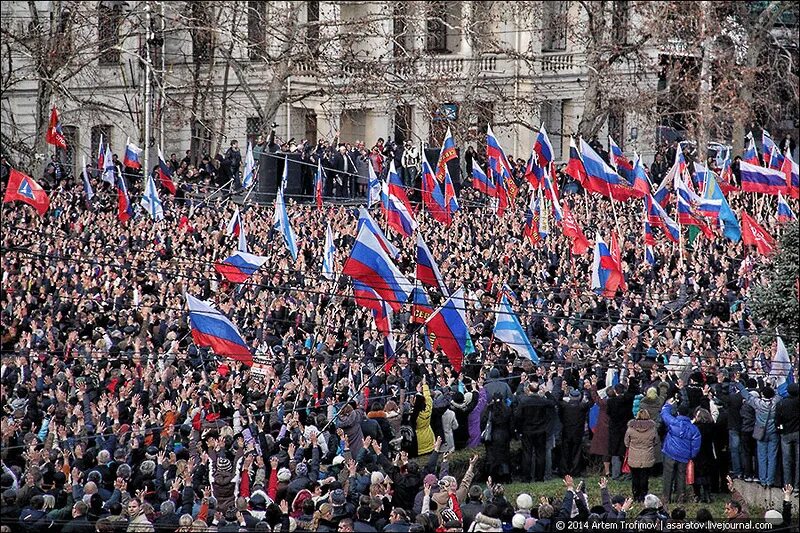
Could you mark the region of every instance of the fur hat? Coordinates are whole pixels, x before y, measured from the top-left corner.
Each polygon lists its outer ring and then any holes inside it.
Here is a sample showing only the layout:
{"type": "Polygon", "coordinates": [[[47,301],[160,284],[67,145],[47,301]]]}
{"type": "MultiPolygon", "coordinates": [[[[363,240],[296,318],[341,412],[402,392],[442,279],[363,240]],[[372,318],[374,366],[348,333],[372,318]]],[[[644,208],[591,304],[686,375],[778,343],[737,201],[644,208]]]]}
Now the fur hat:
{"type": "Polygon", "coordinates": [[[287,482],[289,481],[291,477],[291,473],[289,469],[284,467],[284,468],[279,469],[277,476],[279,482],[287,482]]]}

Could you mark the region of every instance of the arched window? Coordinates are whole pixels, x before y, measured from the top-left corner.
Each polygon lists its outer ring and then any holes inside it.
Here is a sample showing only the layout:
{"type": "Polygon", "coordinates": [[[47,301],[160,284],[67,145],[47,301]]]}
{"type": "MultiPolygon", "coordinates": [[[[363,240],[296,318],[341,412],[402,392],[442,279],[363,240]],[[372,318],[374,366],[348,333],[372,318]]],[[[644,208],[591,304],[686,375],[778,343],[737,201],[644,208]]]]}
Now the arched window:
{"type": "Polygon", "coordinates": [[[104,1],[99,3],[98,8],[98,58],[100,65],[115,65],[119,63],[120,59],[120,52],[119,48],[121,43],[120,34],[120,30],[122,22],[122,3],[113,1],[104,1]]]}

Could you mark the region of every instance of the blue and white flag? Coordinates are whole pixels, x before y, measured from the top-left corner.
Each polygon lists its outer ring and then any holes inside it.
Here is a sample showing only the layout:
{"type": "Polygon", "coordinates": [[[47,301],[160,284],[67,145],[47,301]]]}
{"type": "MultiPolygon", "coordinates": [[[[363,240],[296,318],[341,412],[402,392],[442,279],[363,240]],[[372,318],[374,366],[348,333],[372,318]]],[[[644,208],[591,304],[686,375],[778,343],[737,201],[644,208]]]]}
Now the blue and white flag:
{"type": "Polygon", "coordinates": [[[334,258],[336,249],[333,242],[333,236],[330,222],[328,222],[327,227],[325,244],[322,267],[322,276],[329,280],[334,280],[334,258]]]}
{"type": "Polygon", "coordinates": [[[146,183],[145,190],[140,203],[144,209],[153,219],[156,222],[160,221],[164,219],[163,206],[162,202],[159,198],[155,182],[152,173],[148,175],[146,183]]]}
{"type": "Polygon", "coordinates": [[[775,356],[773,357],[770,369],[770,378],[774,380],[776,393],[782,397],[788,396],[787,386],[794,381],[793,376],[793,367],[786,347],[780,336],[777,336],[776,345],[777,343],[775,356]]]}
{"type": "Polygon", "coordinates": [[[370,208],[381,201],[381,183],[373,167],[371,160],[367,161],[369,170],[368,187],[367,192],[368,196],[367,201],[367,207],[370,208]]]}
{"type": "Polygon", "coordinates": [[[245,163],[242,180],[242,186],[245,188],[249,188],[253,184],[255,176],[255,164],[252,145],[252,142],[248,142],[247,151],[245,157],[245,163]]]}
{"type": "Polygon", "coordinates": [[[496,311],[496,319],[494,329],[494,337],[508,345],[508,347],[515,351],[521,356],[529,359],[534,363],[538,364],[539,360],[538,354],[532,346],[516,314],[513,310],[506,296],[503,295],[496,311]]]}
{"type": "Polygon", "coordinates": [[[290,225],[284,198],[284,192],[288,179],[288,156],[285,160],[282,182],[280,186],[275,200],[274,227],[276,230],[280,231],[289,250],[294,260],[296,260],[298,255],[298,250],[296,241],[296,237],[290,225]]]}

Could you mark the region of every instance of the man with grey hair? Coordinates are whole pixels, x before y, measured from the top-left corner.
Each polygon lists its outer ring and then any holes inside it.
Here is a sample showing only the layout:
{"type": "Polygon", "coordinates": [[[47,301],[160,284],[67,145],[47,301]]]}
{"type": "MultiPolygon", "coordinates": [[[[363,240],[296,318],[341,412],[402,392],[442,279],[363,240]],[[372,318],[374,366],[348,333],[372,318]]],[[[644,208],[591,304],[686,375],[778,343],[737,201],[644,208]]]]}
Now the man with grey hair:
{"type": "Polygon", "coordinates": [[[644,509],[639,514],[636,519],[637,522],[654,523],[652,524],[660,523],[663,530],[669,517],[660,500],[655,494],[647,494],[644,499],[644,509]]]}
{"type": "Polygon", "coordinates": [[[175,511],[175,503],[171,500],[167,500],[160,504],[160,515],[154,520],[153,525],[156,532],[173,533],[176,531],[179,525],[179,517],[175,511]]]}

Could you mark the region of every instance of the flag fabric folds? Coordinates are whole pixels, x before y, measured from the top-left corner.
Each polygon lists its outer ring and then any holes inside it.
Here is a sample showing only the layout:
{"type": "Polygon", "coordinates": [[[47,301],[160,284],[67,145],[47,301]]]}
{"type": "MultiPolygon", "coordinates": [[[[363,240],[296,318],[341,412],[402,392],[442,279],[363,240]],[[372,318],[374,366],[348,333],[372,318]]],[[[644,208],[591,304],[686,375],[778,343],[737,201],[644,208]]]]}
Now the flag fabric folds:
{"type": "Polygon", "coordinates": [[[67,148],[66,140],[63,134],[62,127],[56,107],[52,106],[51,111],[48,128],[46,135],[46,141],[47,143],[63,149],[67,148]]]}
{"type": "MultiPolygon", "coordinates": [[[[321,163],[321,159],[317,159],[317,169],[315,177],[314,186],[314,192],[316,204],[318,209],[322,209],[323,205],[323,201],[324,179],[325,181],[324,172],[321,163]]],[[[371,161],[370,163],[369,163],[371,168],[371,161]]]]}
{"type": "Polygon", "coordinates": [[[282,181],[275,199],[275,211],[273,220],[274,228],[280,232],[286,245],[294,260],[297,261],[298,252],[296,236],[291,227],[285,203],[284,194],[284,190],[288,180],[288,158],[286,158],[284,168],[282,181]]]}
{"type": "Polygon", "coordinates": [[[779,223],[784,224],[796,220],[797,218],[795,214],[790,207],[786,201],[783,197],[781,193],[778,194],[777,215],[777,219],[779,223]]]}
{"type": "Polygon", "coordinates": [[[461,208],[456,197],[455,188],[448,169],[445,167],[444,192],[444,196],[448,219],[448,223],[452,222],[452,215],[461,208]]]}
{"type": "Polygon", "coordinates": [[[123,162],[123,166],[136,169],[141,169],[142,165],[141,159],[142,149],[130,142],[130,138],[128,138],[126,143],[126,147],[123,162]]]}
{"type": "Polygon", "coordinates": [[[412,235],[417,226],[417,224],[413,217],[411,205],[404,188],[404,186],[397,173],[395,167],[393,159],[390,163],[388,176],[382,187],[381,197],[384,215],[389,226],[401,235],[408,237],[412,235]]]}
{"type": "Polygon", "coordinates": [[[8,183],[4,197],[3,203],[18,201],[25,203],[33,207],[40,216],[43,216],[49,208],[50,202],[49,197],[45,191],[30,177],[12,168],[9,174],[8,183]]]}
{"type": "Polygon", "coordinates": [[[247,149],[244,161],[245,164],[242,176],[242,187],[246,189],[252,186],[255,180],[256,172],[256,165],[253,151],[252,142],[248,141],[247,149]]]}
{"type": "Polygon", "coordinates": [[[449,292],[447,288],[434,258],[430,250],[424,241],[420,233],[417,233],[416,279],[426,285],[439,289],[443,295],[448,296],[449,292]]]}
{"type": "Polygon", "coordinates": [[[367,199],[367,207],[370,208],[381,201],[381,182],[376,173],[373,165],[371,159],[367,160],[369,176],[368,178],[367,199]]]}
{"type": "Polygon", "coordinates": [[[326,232],[325,246],[323,251],[322,274],[323,277],[329,280],[333,280],[335,275],[334,270],[335,253],[336,249],[333,240],[333,234],[330,223],[328,221],[326,232]]]}
{"type": "Polygon", "coordinates": [[[352,283],[352,287],[354,299],[356,305],[378,312],[381,310],[383,299],[377,292],[367,285],[353,278],[352,283]]]}
{"type": "Polygon", "coordinates": [[[237,251],[232,255],[220,262],[214,263],[215,270],[223,276],[227,280],[236,283],[241,283],[245,281],[261,267],[265,264],[268,258],[263,256],[256,255],[245,252],[237,251]]]}
{"type": "Polygon", "coordinates": [[[520,356],[529,359],[535,364],[539,364],[539,358],[517,316],[513,310],[506,296],[503,295],[495,312],[494,338],[506,344],[520,356]]]}
{"type": "Polygon", "coordinates": [[[444,224],[449,224],[450,220],[448,213],[448,206],[443,193],[442,188],[436,178],[423,150],[421,161],[421,194],[424,205],[433,219],[444,224]]]}
{"type": "Polygon", "coordinates": [[[751,245],[756,247],[758,252],[763,255],[769,255],[775,248],[775,239],[767,233],[746,211],[742,210],[741,215],[742,240],[745,245],[751,245]]]}
{"type": "Polygon", "coordinates": [[[533,150],[537,156],[537,160],[536,162],[540,168],[547,169],[554,159],[552,146],[543,123],[540,128],[533,146],[533,150]]]}
{"type": "Polygon", "coordinates": [[[618,174],[582,139],[580,139],[580,152],[587,179],[581,184],[588,190],[619,201],[623,201],[637,196],[638,194],[631,186],[629,182],[618,174]]]}
{"type": "Polygon", "coordinates": [[[742,156],[742,161],[754,166],[760,166],[760,163],[753,136],[752,132],[748,132],[747,136],[748,144],[742,156]]]}
{"type": "Polygon", "coordinates": [[[465,312],[464,292],[463,288],[459,288],[456,292],[451,295],[444,304],[431,315],[426,323],[434,348],[439,348],[447,357],[456,372],[461,371],[464,356],[468,348],[468,343],[471,342],[465,312]]]}
{"type": "Polygon", "coordinates": [[[713,172],[708,174],[702,198],[716,200],[720,202],[717,218],[722,230],[724,236],[733,242],[738,242],[741,238],[741,228],[737,217],[735,213],[730,207],[725,197],[724,192],[719,185],[713,172]]]}
{"type": "Polygon", "coordinates": [[[563,209],[562,233],[572,239],[571,253],[574,255],[583,255],[592,246],[589,242],[567,204],[564,204],[563,209]]]}
{"type": "Polygon", "coordinates": [[[433,312],[427,292],[421,284],[415,283],[412,293],[411,302],[412,300],[412,314],[411,319],[412,323],[422,324],[427,321],[427,320],[433,312]]]}
{"type": "Polygon", "coordinates": [[[493,181],[482,169],[475,158],[472,159],[472,187],[490,197],[495,197],[497,194],[497,188],[493,181]]]}
{"type": "Polygon", "coordinates": [[[159,159],[158,164],[158,172],[161,183],[171,194],[176,195],[177,188],[173,180],[172,181],[173,172],[170,166],[166,163],[161,150],[159,147],[158,155],[159,159]]]}
{"type": "Polygon", "coordinates": [[[152,173],[148,175],[145,188],[140,204],[156,222],[163,220],[164,218],[163,204],[159,197],[154,178],[152,173]]]}
{"type": "Polygon", "coordinates": [[[102,169],[102,174],[101,179],[113,186],[116,186],[118,169],[113,161],[113,156],[109,145],[106,148],[104,159],[104,166],[102,169]]]}
{"type": "Polygon", "coordinates": [[[98,172],[102,173],[105,167],[104,163],[105,159],[105,153],[106,149],[103,136],[101,133],[99,139],[97,156],[96,167],[98,172]]]}
{"type": "Polygon", "coordinates": [[[117,177],[118,214],[118,218],[120,221],[125,222],[133,216],[133,208],[131,204],[127,186],[124,176],[121,175],[117,177]]]}
{"type": "Polygon", "coordinates": [[[636,195],[643,198],[651,194],[651,187],[650,182],[643,164],[639,155],[635,153],[635,161],[631,173],[632,187],[636,195]]]}
{"type": "Polygon", "coordinates": [[[766,130],[762,130],[762,156],[764,161],[764,165],[768,168],[775,169],[780,169],[783,163],[784,157],[772,139],[768,131],[766,130]]]}
{"type": "Polygon", "coordinates": [[[780,192],[786,192],[787,188],[786,177],[784,173],[780,171],[748,163],[743,160],[740,163],[741,189],[744,192],[755,192],[765,194],[776,195],[780,192]]]}
{"type": "Polygon", "coordinates": [[[534,245],[540,241],[541,237],[539,231],[539,218],[540,214],[538,204],[536,192],[532,190],[528,205],[525,214],[525,222],[523,232],[523,237],[529,240],[530,243],[534,245]]]}
{"type": "Polygon", "coordinates": [[[362,226],[365,226],[374,234],[380,245],[387,255],[393,259],[398,257],[400,253],[399,249],[391,243],[375,221],[364,207],[358,209],[359,216],[357,226],[357,233],[361,230],[362,226]]]}
{"type": "Polygon", "coordinates": [[[243,362],[248,365],[252,366],[252,355],[249,348],[236,327],[228,318],[209,303],[198,299],[186,293],[192,337],[196,345],[210,347],[216,354],[228,357],[243,362]]]}
{"type": "Polygon", "coordinates": [[[92,187],[90,182],[86,160],[84,155],[82,159],[83,162],[82,173],[81,172],[84,190],[86,197],[87,206],[91,209],[92,204],[91,201],[95,194],[92,187]]]}
{"type": "Polygon", "coordinates": [[[776,339],[776,351],[771,363],[769,378],[773,380],[776,392],[779,396],[784,397],[788,396],[788,385],[794,382],[794,377],[793,366],[787,349],[781,337],[778,335],[776,339]]]}
{"type": "Polygon", "coordinates": [[[356,280],[360,281],[378,293],[392,308],[396,312],[400,309],[401,305],[407,301],[413,288],[412,284],[400,271],[386,253],[373,232],[366,226],[362,226],[358,233],[350,255],[344,266],[343,273],[356,280]]]}
{"type": "Polygon", "coordinates": [[[591,287],[597,294],[601,294],[608,298],[613,298],[622,281],[622,274],[607,245],[598,233],[594,247],[594,254],[592,272],[592,280],[591,287]]]}
{"type": "Polygon", "coordinates": [[[437,162],[436,178],[439,183],[444,182],[448,162],[457,159],[458,157],[456,146],[449,127],[448,128],[441,147],[439,158],[437,162]]]}
{"type": "Polygon", "coordinates": [[[786,191],[789,196],[796,199],[800,198],[800,169],[797,163],[793,161],[790,151],[787,149],[781,168],[781,172],[784,174],[786,182],[786,191]]]}
{"type": "Polygon", "coordinates": [[[662,206],[657,202],[653,196],[649,196],[644,199],[649,221],[654,226],[661,228],[665,236],[673,242],[678,243],[680,238],[680,225],[673,220],[666,212],[662,206]]]}
{"type": "Polygon", "coordinates": [[[613,138],[609,135],[608,137],[609,149],[609,156],[610,166],[622,177],[627,179],[632,185],[633,183],[632,173],[634,168],[629,159],[625,157],[621,148],[614,142],[613,138]]]}
{"type": "Polygon", "coordinates": [[[708,239],[713,239],[713,233],[704,218],[712,209],[716,210],[717,216],[720,208],[720,201],[706,200],[702,199],[689,189],[686,183],[682,178],[680,174],[676,173],[674,182],[674,186],[677,197],[677,215],[678,223],[685,225],[692,225],[698,227],[708,239]]]}
{"type": "Polygon", "coordinates": [[[241,215],[238,207],[236,207],[228,223],[226,230],[226,234],[229,236],[234,236],[238,237],[241,230],[242,224],[241,215]]]}
{"type": "Polygon", "coordinates": [[[567,166],[565,170],[566,174],[570,176],[577,181],[582,184],[586,183],[588,180],[588,176],[584,164],[582,156],[576,144],[574,136],[570,138],[569,158],[567,166]]]}

